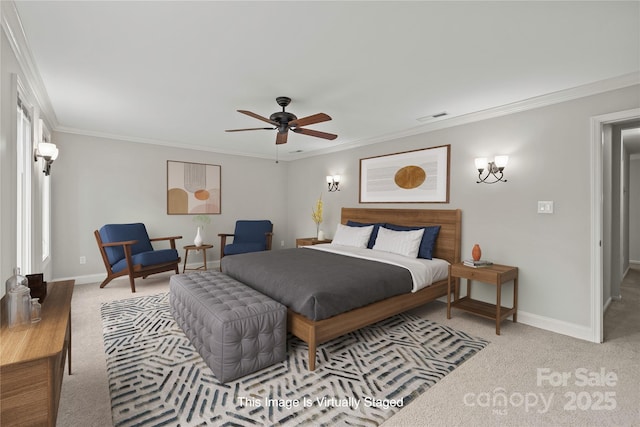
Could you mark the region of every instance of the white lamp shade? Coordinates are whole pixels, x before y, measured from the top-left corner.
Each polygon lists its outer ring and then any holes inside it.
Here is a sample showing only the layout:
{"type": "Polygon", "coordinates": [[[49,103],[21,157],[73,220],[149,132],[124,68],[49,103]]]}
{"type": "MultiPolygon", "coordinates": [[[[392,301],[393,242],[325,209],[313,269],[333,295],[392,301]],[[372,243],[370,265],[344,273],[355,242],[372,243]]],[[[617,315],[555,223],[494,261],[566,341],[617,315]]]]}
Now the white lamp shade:
{"type": "Polygon", "coordinates": [[[329,182],[329,184],[333,182],[333,177],[331,175],[327,175],[329,176],[326,176],[326,180],[328,184],[329,182]]]}
{"type": "Polygon", "coordinates": [[[37,150],[40,156],[54,160],[57,158],[58,154],[58,149],[55,144],[43,142],[42,142],[38,144],[37,150]]]}
{"type": "Polygon", "coordinates": [[[475,159],[475,163],[476,169],[480,170],[484,170],[487,167],[488,163],[486,158],[482,157],[475,159]]]}
{"type": "Polygon", "coordinates": [[[341,178],[341,176],[339,175],[334,175],[332,178],[335,183],[339,183],[341,178]]]}
{"type": "Polygon", "coordinates": [[[499,168],[505,168],[508,162],[508,156],[506,155],[499,155],[501,156],[496,156],[494,161],[496,165],[499,168]]]}

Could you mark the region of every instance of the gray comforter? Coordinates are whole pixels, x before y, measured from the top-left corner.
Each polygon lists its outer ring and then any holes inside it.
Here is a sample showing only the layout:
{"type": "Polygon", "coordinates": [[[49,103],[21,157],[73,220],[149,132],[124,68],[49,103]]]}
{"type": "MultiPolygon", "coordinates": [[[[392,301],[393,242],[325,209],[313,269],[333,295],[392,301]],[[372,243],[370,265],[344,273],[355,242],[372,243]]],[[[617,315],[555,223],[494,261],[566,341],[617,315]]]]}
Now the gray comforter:
{"type": "Polygon", "coordinates": [[[305,248],[295,248],[234,255],[222,258],[221,265],[223,273],[240,281],[312,320],[321,320],[396,295],[412,292],[412,280],[410,272],[406,269],[398,266],[327,252],[305,248]]]}

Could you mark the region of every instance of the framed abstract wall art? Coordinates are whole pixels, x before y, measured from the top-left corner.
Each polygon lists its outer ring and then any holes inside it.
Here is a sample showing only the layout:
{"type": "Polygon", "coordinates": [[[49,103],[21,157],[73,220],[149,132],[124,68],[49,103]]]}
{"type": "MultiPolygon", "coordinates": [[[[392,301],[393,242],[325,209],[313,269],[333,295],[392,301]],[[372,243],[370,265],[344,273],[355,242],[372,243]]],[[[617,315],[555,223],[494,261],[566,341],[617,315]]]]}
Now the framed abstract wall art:
{"type": "Polygon", "coordinates": [[[221,214],[221,166],[206,164],[175,161],[168,160],[167,165],[167,214],[188,215],[221,214]]]}
{"type": "Polygon", "coordinates": [[[360,159],[360,184],[359,199],[360,203],[449,203],[449,185],[450,145],[434,147],[360,159]]]}

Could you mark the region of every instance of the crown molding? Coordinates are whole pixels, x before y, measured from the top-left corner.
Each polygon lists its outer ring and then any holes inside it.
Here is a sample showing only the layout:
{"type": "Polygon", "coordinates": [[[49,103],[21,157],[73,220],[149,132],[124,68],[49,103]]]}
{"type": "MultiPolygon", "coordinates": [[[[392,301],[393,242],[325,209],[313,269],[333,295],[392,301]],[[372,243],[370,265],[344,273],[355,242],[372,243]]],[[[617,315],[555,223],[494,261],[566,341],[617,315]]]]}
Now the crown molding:
{"type": "Polygon", "coordinates": [[[12,48],[30,92],[40,109],[40,117],[48,124],[51,129],[55,129],[59,124],[54,110],[29,46],[23,27],[14,2],[9,0],[2,0],[0,3],[0,24],[12,48]]]}
{"type": "MultiPolygon", "coordinates": [[[[458,116],[448,117],[403,131],[346,143],[310,152],[280,155],[279,161],[286,162],[333,153],[434,131],[535,109],[636,85],[640,85],[640,71],[620,76],[520,101],[493,108],[458,116]]],[[[55,131],[132,142],[149,144],[186,149],[273,160],[272,156],[262,155],[251,153],[213,149],[195,144],[132,137],[58,126],[55,131]]]]}
{"type": "MultiPolygon", "coordinates": [[[[219,154],[258,158],[264,159],[273,160],[273,156],[229,150],[216,149],[202,145],[185,143],[173,141],[128,136],[124,135],[111,134],[103,132],[92,131],[63,126],[58,126],[55,130],[56,132],[114,140],[118,141],[129,142],[184,149],[208,152],[219,154]]],[[[278,161],[284,162],[291,159],[279,158],[278,161]]]]}
{"type": "Polygon", "coordinates": [[[387,141],[416,135],[433,131],[490,119],[535,109],[615,90],[640,84],[640,71],[612,78],[595,82],[564,90],[551,93],[480,111],[457,116],[448,117],[409,129],[372,138],[352,142],[316,151],[311,153],[295,155],[295,159],[298,159],[341,151],[387,141]]]}

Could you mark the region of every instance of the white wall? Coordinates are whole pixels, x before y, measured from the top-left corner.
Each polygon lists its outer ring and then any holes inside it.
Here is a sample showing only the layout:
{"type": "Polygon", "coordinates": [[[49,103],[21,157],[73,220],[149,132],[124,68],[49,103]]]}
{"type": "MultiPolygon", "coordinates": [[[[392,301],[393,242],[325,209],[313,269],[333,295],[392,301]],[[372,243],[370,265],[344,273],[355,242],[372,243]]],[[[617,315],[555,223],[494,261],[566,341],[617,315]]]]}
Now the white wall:
{"type": "Polygon", "coordinates": [[[640,158],[634,156],[631,158],[629,170],[629,243],[629,262],[636,264],[640,264],[640,158]]]}
{"type": "MultiPolygon", "coordinates": [[[[585,333],[590,320],[590,117],[610,112],[638,107],[638,90],[636,86],[534,110],[418,135],[342,152],[296,161],[291,164],[289,178],[291,229],[295,235],[311,235],[315,227],[307,214],[323,185],[324,175],[336,172],[344,177],[340,193],[324,193],[326,217],[323,227],[331,237],[339,220],[341,206],[358,206],[359,158],[368,157],[447,144],[451,144],[451,195],[449,204],[367,205],[362,206],[433,208],[461,208],[463,221],[462,236],[463,257],[468,257],[474,243],[479,243],[483,250],[483,257],[501,263],[520,267],[519,320],[539,325],[551,319],[566,329],[585,333]],[[490,156],[509,154],[509,163],[505,171],[508,182],[489,185],[475,183],[477,176],[473,160],[477,156],[490,156]],[[537,200],[551,200],[555,203],[553,215],[536,214],[537,200]]],[[[494,298],[493,289],[486,289],[486,299],[494,298]]]]}
{"type": "Polygon", "coordinates": [[[270,219],[274,224],[274,243],[277,248],[283,239],[292,247],[294,242],[287,241],[287,193],[281,190],[286,186],[287,163],[189,150],[65,133],[55,132],[53,138],[61,152],[52,169],[53,229],[54,278],[76,277],[80,281],[95,281],[95,274],[104,275],[104,266],[92,231],[107,223],[144,222],[151,237],[182,235],[183,239],[177,242],[183,256],[182,246],[193,243],[197,226],[192,215],[168,215],[166,208],[166,160],[173,160],[221,165],[222,198],[220,215],[211,215],[211,224],[205,226],[203,239],[216,247],[208,252],[210,259],[219,259],[219,233],[232,233],[236,219],[270,219]],[[80,256],[86,256],[87,264],[79,265],[80,256]]]}

